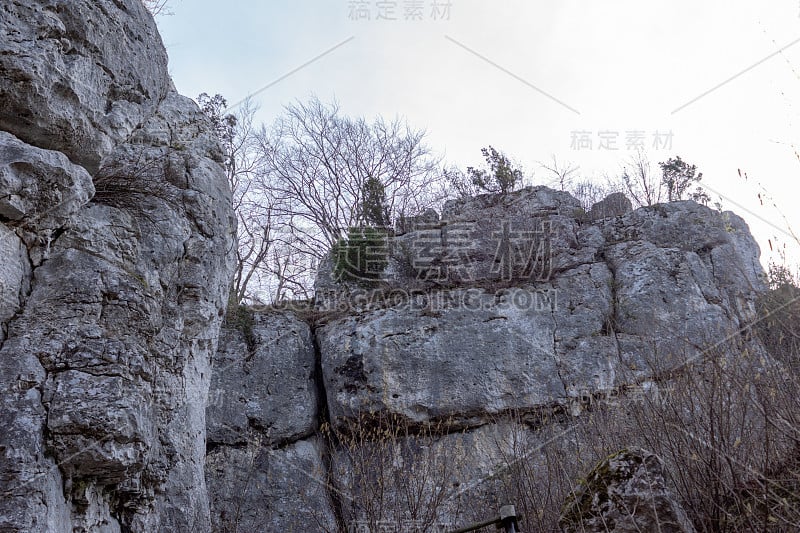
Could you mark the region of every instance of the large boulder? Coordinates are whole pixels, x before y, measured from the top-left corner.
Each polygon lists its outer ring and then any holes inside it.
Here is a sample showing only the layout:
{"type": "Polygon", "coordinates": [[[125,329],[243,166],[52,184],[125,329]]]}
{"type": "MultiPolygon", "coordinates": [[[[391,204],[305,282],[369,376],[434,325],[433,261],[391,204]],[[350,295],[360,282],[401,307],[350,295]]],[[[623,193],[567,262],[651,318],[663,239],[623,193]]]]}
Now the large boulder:
{"type": "Polygon", "coordinates": [[[560,523],[564,533],[630,533],[646,531],[659,531],[665,533],[694,533],[695,529],[678,500],[666,487],[663,464],[658,456],[640,449],[623,450],[600,463],[570,495],[565,503],[560,523]]]}
{"type": "Polygon", "coordinates": [[[620,192],[610,194],[600,201],[592,205],[589,211],[588,215],[591,220],[597,220],[624,215],[632,211],[632,204],[625,194],[620,192]]]}

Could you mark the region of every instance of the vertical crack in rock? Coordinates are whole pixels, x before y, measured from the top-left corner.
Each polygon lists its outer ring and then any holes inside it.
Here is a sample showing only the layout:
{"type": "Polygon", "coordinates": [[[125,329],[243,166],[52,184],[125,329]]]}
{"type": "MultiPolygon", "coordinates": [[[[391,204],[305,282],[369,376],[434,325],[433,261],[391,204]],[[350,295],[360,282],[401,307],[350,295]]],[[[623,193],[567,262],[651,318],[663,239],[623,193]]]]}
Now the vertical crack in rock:
{"type": "Polygon", "coordinates": [[[214,370],[207,409],[207,442],[205,472],[212,517],[212,531],[240,530],[291,531],[302,529],[308,520],[318,520],[334,529],[335,521],[325,455],[325,434],[319,430],[325,419],[324,404],[318,396],[325,393],[318,374],[319,363],[310,326],[292,310],[271,309],[230,315],[221,335],[220,346],[214,357],[214,370]],[[285,501],[297,502],[292,512],[284,512],[285,501]],[[247,346],[248,331],[252,332],[254,346],[247,346]]]}
{"type": "Polygon", "coordinates": [[[609,335],[613,335],[618,360],[622,365],[623,361],[622,352],[618,335],[616,323],[617,319],[619,302],[618,303],[617,284],[617,273],[612,261],[606,260],[605,249],[600,250],[599,255],[611,274],[611,284],[610,288],[611,300],[611,309],[604,325],[605,333],[609,335]]]}
{"type": "MultiPolygon", "coordinates": [[[[22,313],[32,289],[32,283],[35,273],[35,268],[28,253],[20,239],[18,249],[21,253],[19,255],[25,263],[19,281],[18,291],[13,291],[13,286],[7,286],[15,281],[7,279],[7,274],[5,270],[13,259],[7,255],[5,256],[3,270],[0,274],[0,310],[3,315],[9,315],[7,311],[9,292],[16,292],[16,302],[11,303],[14,308],[12,314],[0,322],[0,353],[8,337],[9,328],[22,313]]],[[[0,239],[17,239],[17,234],[4,226],[3,231],[7,231],[7,235],[0,235],[0,239]]]]}
{"type": "MultiPolygon", "coordinates": [[[[348,288],[331,280],[330,265],[319,272],[315,312],[323,318],[311,331],[316,412],[314,428],[360,422],[388,430],[387,420],[412,420],[419,429],[432,428],[445,416],[454,422],[443,431],[433,430],[427,450],[405,447],[407,436],[401,436],[403,453],[392,460],[396,477],[424,483],[412,465],[456,451],[464,461],[463,470],[453,473],[454,486],[466,486],[496,469],[508,455],[497,449],[497,436],[529,424],[535,449],[552,445],[554,454],[583,445],[587,435],[568,431],[582,409],[581,400],[637,402],[649,384],[660,380],[660,367],[646,366],[654,360],[675,371],[682,360],[654,357],[674,350],[676,328],[695,344],[703,339],[704,329],[693,326],[693,317],[723,323],[727,316],[715,308],[750,304],[753,296],[745,284],[724,273],[710,274],[691,253],[699,243],[712,242],[731,247],[713,252],[717,266],[731,264],[734,269],[758,254],[748,239],[730,240],[716,228],[717,214],[692,202],[679,202],[656,209],[642,209],[587,222],[578,236],[572,227],[563,223],[554,225],[552,253],[556,265],[550,283],[559,289],[557,304],[546,309],[531,305],[536,286],[519,280],[508,280],[498,298],[498,280],[477,275],[490,269],[494,256],[490,253],[470,258],[471,278],[453,286],[436,288],[436,281],[414,279],[413,272],[397,269],[387,274],[385,290],[440,291],[443,301],[424,309],[382,303],[364,310],[348,288]],[[364,372],[359,362],[365,354],[383,353],[364,372]],[[354,304],[349,312],[338,305],[354,304]]],[[[316,444],[311,471],[329,486],[312,497],[318,508],[325,508],[332,529],[350,526],[363,515],[362,502],[370,498],[371,469],[363,485],[346,485],[355,470],[335,444],[317,433],[315,441],[305,434],[291,437],[280,449],[267,452],[293,459],[296,448],[316,444]],[[337,483],[349,492],[336,493],[337,483]],[[357,497],[351,510],[349,495],[357,497]]],[[[484,197],[464,201],[466,212],[451,209],[451,216],[473,226],[478,249],[493,250],[493,223],[504,217],[512,218],[517,229],[526,228],[529,220],[541,216],[564,217],[576,200],[546,188],[531,188],[506,195],[502,201],[484,197]]],[[[250,506],[249,519],[273,525],[287,523],[309,500],[299,491],[289,494],[274,485],[250,506]]],[[[298,402],[292,392],[273,391],[270,402],[286,400],[274,410],[291,414],[298,402]]],[[[264,322],[264,339],[287,329],[279,316],[264,322]]],[[[392,259],[402,265],[415,260],[408,246],[392,259]]],[[[243,397],[249,404],[259,402],[258,391],[249,390],[243,397]]],[[[212,492],[242,490],[235,483],[217,486],[212,492]]],[[[387,482],[387,497],[396,499],[401,489],[387,482]]],[[[413,229],[397,238],[407,243],[415,237],[413,229]]],[[[437,509],[440,520],[461,516],[437,509]]],[[[223,471],[227,467],[219,461],[206,467],[223,471]]],[[[241,346],[239,356],[246,357],[249,351],[241,346]]]]}
{"type": "Polygon", "coordinates": [[[556,316],[556,309],[551,305],[551,315],[553,323],[553,356],[557,373],[562,385],[564,389],[564,401],[568,403],[570,401],[569,397],[570,389],[562,373],[562,362],[558,354],[558,346],[559,342],[558,337],[558,322],[556,316]]]}
{"type": "MultiPolygon", "coordinates": [[[[336,488],[336,483],[334,479],[333,450],[331,450],[331,439],[323,434],[320,439],[322,468],[326,476],[327,485],[325,489],[331,502],[333,512],[337,526],[341,530],[346,530],[343,508],[341,496],[336,488]]],[[[322,356],[318,337],[316,324],[309,324],[314,351],[315,368],[313,373],[317,391],[318,415],[318,428],[326,424],[331,432],[333,427],[330,417],[327,395],[322,365],[322,356]]]]}

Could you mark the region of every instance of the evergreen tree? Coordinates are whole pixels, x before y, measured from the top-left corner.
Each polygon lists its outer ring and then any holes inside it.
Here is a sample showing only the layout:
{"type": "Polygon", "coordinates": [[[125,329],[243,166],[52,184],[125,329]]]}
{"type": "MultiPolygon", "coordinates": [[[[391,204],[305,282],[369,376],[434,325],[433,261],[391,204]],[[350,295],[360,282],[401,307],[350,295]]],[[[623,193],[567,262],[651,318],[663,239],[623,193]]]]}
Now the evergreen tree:
{"type": "Polygon", "coordinates": [[[365,181],[362,187],[362,197],[360,213],[360,218],[362,223],[367,226],[382,227],[387,227],[391,225],[391,211],[387,203],[385,187],[377,177],[369,176],[365,181]]]}

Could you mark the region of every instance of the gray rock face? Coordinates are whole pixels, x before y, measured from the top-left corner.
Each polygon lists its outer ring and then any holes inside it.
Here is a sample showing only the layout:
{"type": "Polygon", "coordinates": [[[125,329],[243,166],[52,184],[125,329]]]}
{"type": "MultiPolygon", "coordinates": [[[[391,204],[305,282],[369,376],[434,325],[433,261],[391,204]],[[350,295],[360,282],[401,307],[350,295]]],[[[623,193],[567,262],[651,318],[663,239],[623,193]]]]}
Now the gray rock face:
{"type": "Polygon", "coordinates": [[[343,438],[333,449],[331,463],[333,484],[339,499],[344,529],[348,531],[396,531],[400,532],[453,531],[467,524],[485,520],[489,513],[475,502],[496,502],[501,496],[507,458],[517,456],[522,442],[530,446],[526,451],[542,445],[523,424],[501,422],[485,425],[470,431],[438,435],[435,430],[412,436],[390,429],[385,437],[366,442],[343,438]]]}
{"type": "Polygon", "coordinates": [[[446,296],[453,300],[432,308],[420,304],[416,310],[401,306],[332,321],[318,330],[323,370],[331,419],[335,422],[354,417],[363,411],[386,410],[417,422],[443,418],[459,418],[465,413],[496,414],[508,409],[518,409],[557,402],[566,397],[565,385],[558,373],[559,362],[554,351],[555,323],[547,293],[538,293],[530,289],[510,289],[500,296],[482,289],[449,292],[446,296]],[[529,306],[517,309],[515,302],[530,302],[529,306]]]}
{"type": "Polygon", "coordinates": [[[7,447],[27,454],[0,465],[8,477],[6,486],[20,488],[0,506],[3,519],[26,530],[59,531],[68,527],[70,516],[46,518],[46,523],[31,522],[49,516],[36,505],[52,510],[85,497],[86,491],[125,501],[127,515],[115,517],[132,528],[203,526],[209,523],[203,473],[204,407],[210,375],[210,363],[226,298],[231,261],[220,251],[229,249],[232,221],[221,168],[208,158],[214,142],[195,133],[203,117],[191,101],[172,95],[142,130],[161,129],[168,119],[176,140],[186,143],[187,149],[178,155],[163,145],[120,145],[113,164],[133,164],[143,158],[176,158],[182,161],[184,188],[165,184],[170,196],[152,197],[138,191],[148,191],[148,183],[127,183],[128,189],[112,200],[117,206],[89,203],[58,229],[61,235],[49,244],[48,261],[34,269],[31,290],[20,313],[8,324],[8,336],[0,351],[6,364],[2,374],[9,389],[19,391],[2,399],[12,404],[4,411],[4,421],[13,430],[2,437],[7,447]],[[47,482],[72,487],[72,494],[49,488],[37,505],[29,491],[47,482]],[[33,451],[46,446],[51,452],[33,451]],[[29,416],[19,416],[24,407],[29,416]]]}
{"type": "Polygon", "coordinates": [[[282,448],[263,447],[256,441],[245,447],[236,448],[224,446],[215,448],[208,453],[206,466],[212,513],[213,531],[328,531],[333,532],[338,531],[333,509],[330,487],[322,456],[322,448],[317,439],[296,441],[282,448]]]}
{"type": "MultiPolygon", "coordinates": [[[[590,220],[573,197],[544,188],[531,188],[506,196],[484,196],[446,204],[443,218],[415,221],[387,243],[383,278],[377,282],[336,282],[331,274],[333,259],[324,262],[317,280],[316,316],[311,337],[301,336],[287,346],[269,340],[297,330],[294,315],[271,311],[256,319],[254,347],[247,348],[241,336],[227,336],[218,358],[236,368],[219,386],[224,390],[246,389],[238,410],[209,408],[210,432],[220,435],[209,453],[215,467],[206,473],[215,508],[214,521],[233,516],[227,494],[246,492],[234,455],[284,452],[288,443],[276,444],[243,423],[248,411],[274,413],[268,421],[315,411],[314,396],[306,393],[307,370],[282,371],[290,406],[251,385],[257,368],[270,368],[252,358],[255,353],[281,367],[315,343],[324,397],[317,398],[322,419],[316,441],[331,507],[319,498],[314,507],[336,517],[340,531],[416,531],[453,529],[488,517],[487,505],[503,503],[510,483],[547,483],[556,456],[562,465],[594,444],[597,429],[581,427],[595,415],[592,405],[661,401],[660,390],[670,390],[665,377],[704,360],[705,351],[761,354],[764,350],[737,334],[755,315],[754,301],[765,287],[756,245],[742,219],[731,213],[718,213],[692,202],[676,202],[590,220]],[[214,418],[238,422],[222,432],[214,418]]],[[[260,516],[263,523],[303,507],[309,496],[287,495],[273,511],[258,511],[253,503],[244,504],[248,518],[260,516]]],[[[684,532],[692,528],[676,506],[672,515],[684,532]]],[[[635,481],[658,469],[647,459],[644,472],[634,473],[635,481]]],[[[675,502],[653,484],[660,505],[675,502]]],[[[300,477],[308,468],[293,466],[290,471],[300,477]]],[[[554,521],[533,523],[542,528],[554,527],[554,521]]],[[[626,425],[622,410],[616,423],[626,425]]]]}
{"type": "Polygon", "coordinates": [[[588,214],[591,220],[600,220],[600,219],[624,215],[632,211],[632,204],[625,194],[620,192],[616,192],[609,195],[599,202],[592,205],[588,214]]]}
{"type": "Polygon", "coordinates": [[[575,199],[556,191],[535,187],[507,197],[482,197],[446,206],[446,216],[432,228],[418,229],[396,238],[388,247],[388,257],[395,266],[382,282],[383,289],[359,294],[352,285],[338,295],[327,274],[329,309],[351,309],[351,313],[329,321],[317,330],[329,410],[333,421],[364,411],[381,411],[417,422],[456,417],[467,423],[511,409],[532,409],[547,406],[574,407],[573,399],[643,380],[687,364],[754,317],[754,299],[764,287],[756,245],[741,219],[730,213],[718,213],[690,201],[639,209],[625,215],[583,223],[575,199]]]}
{"type": "Polygon", "coordinates": [[[19,311],[23,297],[27,293],[30,280],[30,267],[25,246],[14,231],[0,222],[0,257],[4,257],[0,269],[0,346],[5,339],[7,322],[19,311]]]}
{"type": "Polygon", "coordinates": [[[403,217],[397,220],[395,230],[395,235],[401,235],[419,228],[432,225],[439,221],[439,214],[433,209],[428,209],[420,215],[411,217],[403,217]]]}
{"type": "MultiPolygon", "coordinates": [[[[496,502],[503,497],[510,457],[546,467],[542,448],[558,441],[564,457],[587,445],[589,430],[569,436],[588,398],[649,383],[653,386],[703,357],[706,347],[759,354],[757,343],[732,334],[721,348],[718,339],[738,330],[755,316],[755,299],[764,287],[756,246],[741,218],[684,201],[631,211],[620,198],[607,198],[586,218],[576,198],[544,187],[447,202],[440,219],[433,211],[404,225],[382,250],[380,281],[335,282],[330,259],[319,274],[317,301],[308,325],[296,312],[262,311],[219,338],[233,266],[235,220],[212,126],[193,102],[175,93],[167,74],[166,55],[151,18],[138,0],[8,0],[0,10],[0,427],[0,531],[99,532],[390,529],[402,531],[458,526],[458,519],[482,519],[472,501],[496,502]],[[385,512],[373,502],[395,502],[394,512],[385,512]]],[[[618,504],[656,498],[667,522],[689,531],[658,478],[660,465],[644,455],[636,467],[627,457],[611,465],[630,481],[602,486],[622,498],[596,509],[624,528],[650,518],[647,512],[628,521],[618,504]]]]}
{"type": "Polygon", "coordinates": [[[10,221],[18,221],[25,218],[25,228],[29,237],[28,246],[39,244],[31,236],[49,237],[48,233],[60,226],[95,194],[91,176],[83,167],[72,164],[63,153],[48,150],[34,149],[8,133],[0,131],[0,188],[3,192],[0,202],[0,217],[10,221]]]}
{"type": "Polygon", "coordinates": [[[275,444],[294,440],[309,435],[314,431],[318,418],[317,385],[313,378],[316,360],[309,326],[291,315],[274,312],[255,314],[252,325],[243,325],[238,329],[223,329],[219,350],[213,360],[213,374],[207,409],[207,441],[210,446],[243,444],[255,437],[264,444],[275,444]]]}
{"type": "Polygon", "coordinates": [[[680,504],[666,488],[661,460],[655,455],[642,450],[625,450],[609,458],[595,468],[581,485],[576,488],[565,505],[560,523],[566,533],[579,532],[615,533],[653,531],[676,533],[693,533],[695,529],[680,504]]]}
{"type": "Polygon", "coordinates": [[[235,327],[228,326],[222,330],[219,349],[213,360],[213,374],[207,409],[207,445],[206,476],[214,531],[337,531],[323,454],[325,450],[319,437],[308,438],[318,429],[320,404],[317,392],[315,349],[309,325],[288,312],[239,313],[235,327]]]}
{"type": "Polygon", "coordinates": [[[165,54],[151,17],[137,0],[63,3],[45,0],[8,3],[0,21],[0,152],[0,323],[0,423],[5,428],[0,437],[0,529],[7,531],[185,531],[211,528],[204,478],[205,405],[220,322],[227,302],[234,223],[227,185],[210,124],[194,103],[170,90],[165,54]]]}
{"type": "Polygon", "coordinates": [[[103,157],[152,115],[171,87],[165,51],[152,18],[139,0],[73,0],[66,2],[55,0],[10,0],[4,3],[0,27],[0,93],[0,129],[15,135],[28,144],[42,148],[62,152],[71,160],[95,173],[103,157]]]}

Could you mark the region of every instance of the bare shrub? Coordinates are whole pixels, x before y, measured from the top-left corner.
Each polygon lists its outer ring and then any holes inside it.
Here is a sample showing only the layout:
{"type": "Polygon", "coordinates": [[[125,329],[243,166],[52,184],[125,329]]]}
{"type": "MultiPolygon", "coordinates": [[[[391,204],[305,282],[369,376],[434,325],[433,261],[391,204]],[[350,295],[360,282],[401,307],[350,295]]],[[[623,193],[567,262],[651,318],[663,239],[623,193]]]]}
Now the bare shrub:
{"type": "Polygon", "coordinates": [[[787,266],[773,263],[769,269],[769,278],[770,290],[759,300],[759,310],[764,319],[759,323],[756,331],[761,340],[770,352],[792,368],[794,375],[800,375],[800,291],[797,278],[787,266]]]}
{"type": "Polygon", "coordinates": [[[444,422],[427,425],[414,425],[403,419],[391,415],[366,412],[336,428],[326,424],[321,430],[329,444],[332,456],[331,477],[338,497],[343,531],[427,532],[447,530],[451,520],[459,513],[458,499],[452,499],[451,480],[456,477],[461,463],[458,454],[443,451],[437,442],[448,429],[448,424],[444,422]]]}
{"type": "Polygon", "coordinates": [[[579,170],[579,166],[568,161],[559,161],[556,155],[552,153],[550,162],[539,162],[539,166],[546,172],[549,179],[546,185],[556,187],[560,190],[567,191],[574,189],[573,183],[579,170]]]}
{"type": "Polygon", "coordinates": [[[660,382],[619,388],[614,395],[588,395],[583,399],[585,411],[575,419],[552,422],[545,419],[515,444],[513,454],[503,458],[509,466],[503,474],[503,499],[516,505],[523,516],[522,530],[556,531],[563,503],[574,486],[601,460],[618,451],[637,446],[659,455],[665,462],[668,485],[684,506],[699,531],[794,530],[800,528],[798,485],[800,428],[797,377],[779,364],[772,364],[763,352],[743,344],[739,350],[708,352],[704,360],[660,382]]]}
{"type": "Polygon", "coordinates": [[[183,175],[182,158],[172,149],[149,150],[138,146],[134,146],[125,149],[104,163],[94,178],[95,194],[92,201],[124,210],[131,214],[136,223],[144,223],[160,232],[170,231],[164,224],[170,223],[170,217],[166,211],[174,211],[180,208],[183,175]]]}

